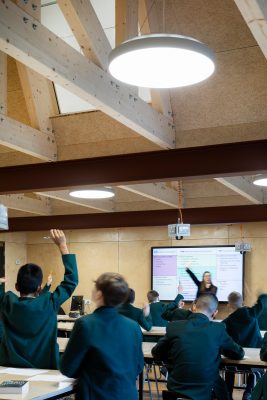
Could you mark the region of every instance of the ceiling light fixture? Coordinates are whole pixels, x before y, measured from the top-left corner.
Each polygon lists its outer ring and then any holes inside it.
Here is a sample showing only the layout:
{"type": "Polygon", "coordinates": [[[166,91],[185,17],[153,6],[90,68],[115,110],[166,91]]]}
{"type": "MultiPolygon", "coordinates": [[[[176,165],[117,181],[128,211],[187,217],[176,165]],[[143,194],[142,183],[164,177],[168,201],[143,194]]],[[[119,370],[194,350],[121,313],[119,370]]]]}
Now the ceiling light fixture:
{"type": "Polygon", "coordinates": [[[267,174],[260,174],[262,175],[258,175],[254,178],[253,183],[254,185],[261,186],[267,186],[267,174]]]}
{"type": "Polygon", "coordinates": [[[69,194],[70,196],[78,198],[87,199],[104,199],[114,197],[115,194],[114,193],[111,189],[106,188],[104,189],[97,189],[81,190],[71,191],[69,194]]]}
{"type": "Polygon", "coordinates": [[[207,78],[213,73],[215,68],[214,58],[214,52],[203,43],[193,38],[174,34],[158,33],[160,34],[152,34],[135,37],[122,43],[121,45],[112,50],[109,56],[109,71],[113,77],[125,83],[141,87],[156,88],[163,88],[182,87],[197,83],[207,78]]]}

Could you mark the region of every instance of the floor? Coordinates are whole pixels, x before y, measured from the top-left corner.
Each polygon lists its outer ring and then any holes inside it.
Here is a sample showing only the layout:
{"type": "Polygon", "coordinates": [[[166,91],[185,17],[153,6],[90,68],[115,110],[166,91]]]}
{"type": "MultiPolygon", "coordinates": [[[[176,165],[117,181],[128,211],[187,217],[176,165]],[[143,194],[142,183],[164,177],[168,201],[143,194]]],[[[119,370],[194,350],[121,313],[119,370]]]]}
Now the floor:
{"type": "MultiPolygon", "coordinates": [[[[238,389],[234,390],[234,394],[233,399],[236,400],[242,400],[243,390],[236,390],[238,389]]],[[[146,400],[151,400],[149,393],[146,387],[144,387],[144,394],[143,399],[146,400]]],[[[158,400],[156,390],[155,391],[153,387],[152,396],[152,400],[158,400]]],[[[161,395],[160,398],[161,399],[162,399],[161,395]]]]}

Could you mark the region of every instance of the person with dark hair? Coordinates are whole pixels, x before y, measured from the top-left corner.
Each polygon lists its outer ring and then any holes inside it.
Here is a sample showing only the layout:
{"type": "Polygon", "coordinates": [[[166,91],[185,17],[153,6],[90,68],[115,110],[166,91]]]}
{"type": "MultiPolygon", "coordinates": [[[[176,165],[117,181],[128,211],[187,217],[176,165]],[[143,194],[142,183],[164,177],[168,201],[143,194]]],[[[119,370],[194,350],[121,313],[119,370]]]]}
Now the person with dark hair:
{"type": "Polygon", "coordinates": [[[159,294],[156,290],[152,290],[147,293],[147,297],[149,302],[150,308],[150,313],[152,320],[152,325],[154,326],[158,326],[163,327],[167,326],[167,322],[164,318],[163,320],[162,314],[168,311],[173,311],[171,310],[177,309],[178,305],[182,303],[183,297],[181,293],[182,293],[182,288],[179,284],[178,289],[178,293],[174,300],[167,304],[159,300],[159,294]]]}
{"type": "Polygon", "coordinates": [[[128,295],[124,303],[120,305],[118,309],[119,313],[137,322],[141,327],[147,331],[150,331],[152,327],[152,319],[150,315],[150,309],[149,305],[147,305],[142,309],[133,306],[133,304],[135,300],[135,292],[131,287],[128,292],[128,295]]]}
{"type": "MultiPolygon", "coordinates": [[[[228,299],[228,306],[231,312],[231,313],[227,318],[222,321],[225,325],[228,333],[238,344],[244,347],[255,348],[260,348],[262,344],[262,338],[258,322],[258,317],[267,304],[267,294],[260,295],[256,304],[252,307],[243,306],[243,298],[241,294],[234,291],[229,294],[228,299]]],[[[247,384],[243,396],[243,400],[250,400],[254,384],[254,374],[256,371],[259,375],[263,374],[263,370],[261,369],[252,368],[247,380],[247,384]]],[[[232,396],[234,384],[234,378],[235,376],[234,371],[229,367],[227,372],[226,370],[225,378],[230,396],[232,396]]],[[[242,369],[241,365],[238,369],[242,369]]],[[[247,369],[247,367],[243,369],[247,369]]]]}
{"type": "Polygon", "coordinates": [[[202,276],[202,281],[199,281],[195,274],[188,268],[186,268],[186,271],[189,275],[197,287],[197,291],[196,298],[203,294],[211,294],[216,295],[217,291],[217,287],[213,284],[211,278],[211,274],[209,271],[205,271],[202,276]]]}
{"type": "Polygon", "coordinates": [[[56,369],[59,367],[59,350],[57,342],[57,313],[60,306],[63,303],[71,296],[78,283],[78,275],[75,255],[69,253],[64,232],[53,228],[50,232],[54,242],[58,247],[60,251],[65,269],[64,279],[52,293],[48,291],[39,296],[41,289],[43,274],[41,269],[38,265],[30,263],[23,266],[19,269],[17,276],[16,289],[20,294],[20,297],[10,291],[4,294],[3,285],[0,285],[0,311],[2,316],[3,328],[3,335],[0,347],[0,365],[14,367],[56,369]]]}
{"type": "Polygon", "coordinates": [[[144,364],[142,349],[142,335],[140,327],[133,321],[119,314],[117,306],[125,301],[129,291],[127,283],[122,276],[116,273],[104,273],[96,280],[92,293],[92,299],[96,305],[96,310],[91,314],[83,317],[76,321],[67,346],[62,358],[60,369],[63,374],[78,379],[76,400],[105,400],[109,399],[116,400],[137,400],[136,378],[143,368],[144,364]]]}
{"type": "Polygon", "coordinates": [[[187,397],[192,400],[211,400],[214,392],[217,400],[227,400],[229,399],[226,387],[224,382],[220,377],[219,373],[220,357],[221,354],[233,359],[242,359],[244,355],[244,349],[233,341],[233,340],[227,333],[224,324],[211,321],[217,313],[218,301],[215,295],[201,295],[193,306],[193,313],[185,320],[171,322],[167,325],[165,337],[161,338],[157,344],[151,351],[156,361],[162,361],[167,362],[169,372],[167,384],[168,390],[182,397],[187,397]]]}

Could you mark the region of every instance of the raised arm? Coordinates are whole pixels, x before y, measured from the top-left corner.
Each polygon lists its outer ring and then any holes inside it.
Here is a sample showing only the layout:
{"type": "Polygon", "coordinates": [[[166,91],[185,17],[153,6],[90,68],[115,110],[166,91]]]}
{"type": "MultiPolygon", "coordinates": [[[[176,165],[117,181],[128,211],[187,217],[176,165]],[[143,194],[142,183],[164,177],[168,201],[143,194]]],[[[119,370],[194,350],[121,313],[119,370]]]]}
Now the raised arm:
{"type": "Polygon", "coordinates": [[[53,278],[52,279],[52,275],[51,272],[48,276],[47,281],[42,290],[40,294],[43,294],[50,291],[51,286],[53,278]]]}
{"type": "Polygon", "coordinates": [[[145,306],[140,314],[138,323],[139,323],[140,326],[147,331],[150,331],[152,327],[152,318],[150,314],[150,308],[149,304],[145,305],[145,306]]]}
{"type": "Polygon", "coordinates": [[[62,260],[65,268],[64,278],[62,282],[57,287],[53,293],[53,297],[56,308],[57,308],[67,300],[71,295],[75,289],[78,283],[78,273],[77,269],[76,258],[74,254],[70,254],[68,249],[65,236],[63,231],[55,229],[52,229],[50,232],[52,238],[54,242],[58,247],[62,256],[62,260]]]}
{"type": "Polygon", "coordinates": [[[266,306],[267,308],[267,294],[263,294],[259,296],[257,302],[253,307],[249,308],[249,310],[250,314],[251,314],[257,318],[261,313],[266,306]]]}
{"type": "Polygon", "coordinates": [[[201,281],[199,281],[195,274],[188,268],[186,268],[186,271],[197,286],[199,287],[201,283],[201,281]]]}

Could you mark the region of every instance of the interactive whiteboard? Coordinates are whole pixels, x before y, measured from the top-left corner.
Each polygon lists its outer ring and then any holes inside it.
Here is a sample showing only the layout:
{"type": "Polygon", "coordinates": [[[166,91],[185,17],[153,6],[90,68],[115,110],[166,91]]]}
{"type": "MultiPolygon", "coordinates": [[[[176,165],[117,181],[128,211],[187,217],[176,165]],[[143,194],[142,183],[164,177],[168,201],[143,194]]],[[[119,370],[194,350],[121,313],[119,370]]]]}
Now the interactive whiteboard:
{"type": "Polygon", "coordinates": [[[244,256],[245,255],[235,251],[235,246],[202,246],[200,247],[155,247],[151,248],[151,256],[152,264],[151,268],[152,282],[151,287],[155,290],[159,292],[161,300],[173,300],[177,294],[177,286],[181,283],[185,300],[191,301],[195,299],[197,291],[197,287],[186,271],[187,266],[197,277],[201,282],[203,272],[208,271],[211,273],[213,284],[218,287],[217,296],[219,301],[226,302],[230,292],[235,291],[239,292],[243,295],[244,256]]]}

